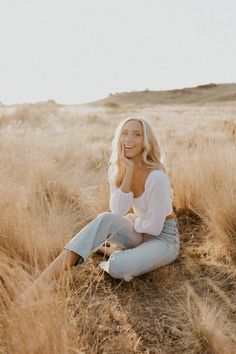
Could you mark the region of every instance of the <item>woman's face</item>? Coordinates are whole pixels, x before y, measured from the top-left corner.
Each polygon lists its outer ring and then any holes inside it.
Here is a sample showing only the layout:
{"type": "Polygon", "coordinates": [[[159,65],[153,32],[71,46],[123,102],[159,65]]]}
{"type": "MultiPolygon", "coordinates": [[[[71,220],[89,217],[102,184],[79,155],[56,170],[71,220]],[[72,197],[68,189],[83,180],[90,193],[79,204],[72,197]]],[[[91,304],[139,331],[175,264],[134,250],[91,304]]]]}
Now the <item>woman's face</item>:
{"type": "Polygon", "coordinates": [[[124,145],[125,149],[124,148],[125,156],[128,158],[132,158],[136,156],[141,155],[143,150],[143,143],[144,139],[143,134],[143,130],[142,123],[136,120],[129,120],[124,126],[121,132],[120,141],[120,146],[124,145]]]}

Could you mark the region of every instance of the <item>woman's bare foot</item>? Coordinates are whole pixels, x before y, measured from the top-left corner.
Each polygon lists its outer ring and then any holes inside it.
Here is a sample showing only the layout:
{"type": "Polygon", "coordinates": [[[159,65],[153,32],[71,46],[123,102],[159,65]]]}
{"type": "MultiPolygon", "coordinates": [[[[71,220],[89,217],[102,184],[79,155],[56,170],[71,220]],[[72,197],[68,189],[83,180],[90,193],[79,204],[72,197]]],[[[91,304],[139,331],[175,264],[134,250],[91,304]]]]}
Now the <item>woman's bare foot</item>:
{"type": "Polygon", "coordinates": [[[102,246],[95,252],[99,253],[109,256],[110,256],[115,252],[119,250],[122,250],[122,248],[114,244],[112,244],[108,247],[109,246],[102,246]]]}
{"type": "Polygon", "coordinates": [[[42,282],[38,280],[36,280],[32,285],[16,298],[15,303],[19,305],[27,304],[29,301],[33,301],[39,299],[42,294],[46,292],[44,291],[52,291],[54,290],[56,286],[56,282],[54,281],[53,281],[49,284],[45,284],[42,282]]]}
{"type": "Polygon", "coordinates": [[[124,217],[129,219],[133,222],[134,222],[136,218],[135,214],[131,213],[128,214],[124,217]]]}
{"type": "Polygon", "coordinates": [[[56,279],[62,275],[63,271],[67,270],[77,262],[80,256],[72,251],[64,249],[57,257],[44,271],[34,282],[28,289],[17,298],[16,303],[24,303],[28,300],[33,300],[39,298],[42,293],[46,290],[50,291],[55,288],[56,282],[55,284],[56,279]]]}

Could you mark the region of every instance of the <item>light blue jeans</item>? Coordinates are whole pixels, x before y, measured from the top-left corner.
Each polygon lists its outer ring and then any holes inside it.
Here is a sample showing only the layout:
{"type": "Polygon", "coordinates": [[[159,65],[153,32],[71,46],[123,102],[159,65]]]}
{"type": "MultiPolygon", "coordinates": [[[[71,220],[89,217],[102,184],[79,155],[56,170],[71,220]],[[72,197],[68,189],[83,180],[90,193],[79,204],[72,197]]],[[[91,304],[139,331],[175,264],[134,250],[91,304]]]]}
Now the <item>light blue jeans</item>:
{"type": "Polygon", "coordinates": [[[128,218],[109,212],[105,212],[100,214],[92,221],[88,224],[63,247],[76,253],[81,256],[76,265],[78,266],[85,261],[93,253],[98,249],[106,242],[113,243],[124,249],[117,251],[110,256],[108,260],[100,263],[99,267],[103,269],[107,272],[114,278],[129,281],[133,278],[173,262],[178,257],[180,244],[179,239],[178,223],[177,219],[169,219],[165,221],[161,234],[153,236],[148,234],[135,232],[133,225],[133,221],[128,218]]]}

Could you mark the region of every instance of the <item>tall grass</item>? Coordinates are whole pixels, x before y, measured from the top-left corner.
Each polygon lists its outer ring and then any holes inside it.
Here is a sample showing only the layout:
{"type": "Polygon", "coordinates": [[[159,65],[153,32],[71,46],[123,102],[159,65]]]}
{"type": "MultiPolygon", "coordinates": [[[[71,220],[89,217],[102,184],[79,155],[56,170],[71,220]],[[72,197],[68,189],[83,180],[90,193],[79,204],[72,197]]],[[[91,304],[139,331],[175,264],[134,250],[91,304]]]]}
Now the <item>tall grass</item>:
{"type": "Polygon", "coordinates": [[[235,214],[236,178],[234,122],[223,106],[217,111],[212,107],[172,106],[132,108],[122,111],[120,107],[112,107],[112,116],[109,107],[94,113],[94,108],[60,107],[51,102],[44,106],[24,106],[23,112],[16,109],[10,114],[1,113],[0,122],[1,181],[0,194],[0,353],[18,354],[35,353],[189,353],[235,353],[235,294],[236,233],[235,214]],[[174,207],[180,223],[181,251],[177,260],[173,263],[137,278],[128,283],[113,279],[96,266],[102,260],[102,255],[95,255],[79,268],[73,268],[62,275],[54,292],[46,290],[37,301],[30,302],[24,307],[17,306],[14,300],[42,271],[60,252],[67,241],[99,213],[108,210],[108,198],[107,165],[112,137],[117,124],[124,116],[139,114],[149,119],[160,139],[174,190],[174,207]],[[233,124],[222,123],[225,119],[233,124]]]}

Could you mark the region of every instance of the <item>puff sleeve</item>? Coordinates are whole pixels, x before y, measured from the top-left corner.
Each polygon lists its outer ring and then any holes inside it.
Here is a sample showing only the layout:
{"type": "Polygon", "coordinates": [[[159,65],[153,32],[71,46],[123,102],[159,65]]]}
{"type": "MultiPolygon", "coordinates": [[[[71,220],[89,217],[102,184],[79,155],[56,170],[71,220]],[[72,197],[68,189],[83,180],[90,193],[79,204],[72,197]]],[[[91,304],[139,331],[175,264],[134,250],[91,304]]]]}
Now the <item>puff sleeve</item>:
{"type": "Polygon", "coordinates": [[[134,229],[138,232],[143,233],[147,233],[151,235],[159,235],[163,228],[166,217],[168,214],[168,206],[172,203],[171,196],[171,184],[168,176],[164,172],[159,170],[152,173],[151,177],[149,181],[147,194],[147,209],[145,215],[137,217],[134,222],[134,229]]]}
{"type": "Polygon", "coordinates": [[[123,192],[120,188],[116,188],[113,177],[110,170],[108,172],[108,178],[110,189],[110,194],[109,207],[112,213],[118,214],[121,216],[125,216],[128,211],[132,205],[133,201],[133,192],[131,192],[131,191],[127,193],[123,192]]]}

